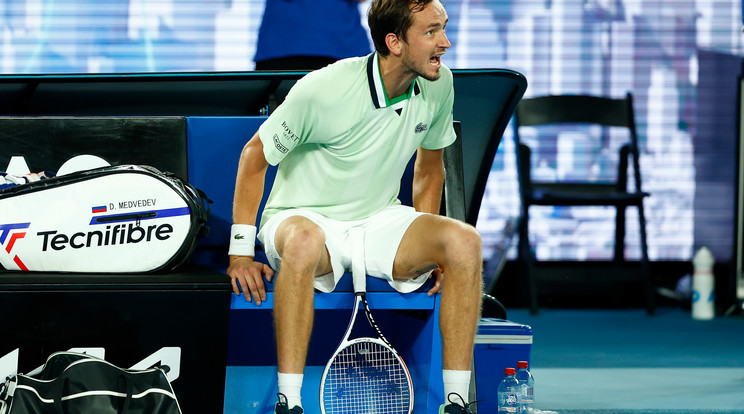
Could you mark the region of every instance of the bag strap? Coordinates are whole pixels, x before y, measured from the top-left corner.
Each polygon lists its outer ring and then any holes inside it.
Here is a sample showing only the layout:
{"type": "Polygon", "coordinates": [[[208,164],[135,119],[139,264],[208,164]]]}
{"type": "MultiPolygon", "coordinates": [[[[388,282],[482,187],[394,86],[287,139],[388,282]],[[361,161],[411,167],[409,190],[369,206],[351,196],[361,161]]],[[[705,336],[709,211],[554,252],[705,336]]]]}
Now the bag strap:
{"type": "Polygon", "coordinates": [[[203,191],[190,185],[186,186],[194,191],[197,195],[196,200],[197,200],[199,220],[200,222],[200,227],[198,235],[201,237],[207,237],[211,229],[206,224],[208,220],[211,215],[211,206],[210,206],[213,202],[213,200],[209,199],[203,191]]]}
{"type": "Polygon", "coordinates": [[[214,200],[209,199],[206,193],[185,181],[171,172],[164,172],[163,174],[169,179],[178,184],[192,199],[196,208],[196,216],[199,226],[197,233],[197,236],[202,237],[207,237],[209,233],[210,229],[207,225],[208,220],[211,215],[211,205],[214,200]]]}
{"type": "Polygon", "coordinates": [[[62,381],[55,381],[57,386],[54,387],[53,398],[53,413],[64,413],[62,405],[62,397],[65,395],[66,391],[69,387],[69,378],[65,377],[62,381]]]}
{"type": "Polygon", "coordinates": [[[122,379],[125,385],[126,392],[126,396],[124,402],[120,411],[120,414],[125,414],[129,411],[131,400],[132,402],[133,391],[134,385],[132,381],[129,381],[128,377],[122,373],[119,377],[122,379]]]}
{"type": "Polygon", "coordinates": [[[12,400],[14,393],[15,387],[18,381],[18,375],[13,375],[7,377],[5,381],[0,386],[0,414],[2,414],[5,406],[12,400]]]}

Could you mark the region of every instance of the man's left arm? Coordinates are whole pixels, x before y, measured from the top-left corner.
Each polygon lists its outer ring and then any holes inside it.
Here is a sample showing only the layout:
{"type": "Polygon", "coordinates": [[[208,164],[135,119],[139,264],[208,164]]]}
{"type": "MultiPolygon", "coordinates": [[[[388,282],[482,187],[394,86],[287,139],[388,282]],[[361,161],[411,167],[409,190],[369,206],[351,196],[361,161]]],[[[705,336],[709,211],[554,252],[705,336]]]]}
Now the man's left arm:
{"type": "Polygon", "coordinates": [[[413,206],[417,211],[434,214],[438,214],[440,210],[441,200],[445,174],[443,160],[444,149],[430,150],[418,147],[414,168],[413,186],[412,193],[413,206]]]}

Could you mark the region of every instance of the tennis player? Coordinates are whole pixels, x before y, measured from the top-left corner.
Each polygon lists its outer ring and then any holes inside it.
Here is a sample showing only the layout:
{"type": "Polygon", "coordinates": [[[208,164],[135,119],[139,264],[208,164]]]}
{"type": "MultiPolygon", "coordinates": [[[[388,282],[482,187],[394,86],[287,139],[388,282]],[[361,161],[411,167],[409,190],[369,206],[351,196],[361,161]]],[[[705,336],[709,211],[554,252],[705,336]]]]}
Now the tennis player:
{"type": "Polygon", "coordinates": [[[448,16],[440,0],[373,0],[367,17],[376,52],[364,57],[345,59],[309,74],[296,83],[281,106],[276,109],[244,147],[240,159],[236,183],[228,274],[232,277],[233,291],[259,304],[266,299],[263,277],[274,281],[274,313],[278,361],[280,401],[276,405],[275,413],[303,413],[300,392],[314,313],[313,288],[329,293],[350,265],[348,229],[359,226],[365,230],[365,261],[368,274],[384,279],[399,292],[412,292],[433,276],[436,280],[429,294],[441,293],[440,329],[442,334],[445,399],[439,413],[471,413],[467,401],[471,359],[481,302],[481,238],[475,229],[465,223],[438,215],[444,178],[443,149],[454,141],[452,109],[454,98],[452,73],[440,60],[450,45],[445,32],[448,16]],[[267,165],[278,165],[277,175],[260,221],[259,241],[263,244],[270,266],[253,260],[256,218],[264,186],[267,165]],[[413,187],[413,207],[403,206],[397,199],[402,175],[412,154],[417,153],[413,187]]]}

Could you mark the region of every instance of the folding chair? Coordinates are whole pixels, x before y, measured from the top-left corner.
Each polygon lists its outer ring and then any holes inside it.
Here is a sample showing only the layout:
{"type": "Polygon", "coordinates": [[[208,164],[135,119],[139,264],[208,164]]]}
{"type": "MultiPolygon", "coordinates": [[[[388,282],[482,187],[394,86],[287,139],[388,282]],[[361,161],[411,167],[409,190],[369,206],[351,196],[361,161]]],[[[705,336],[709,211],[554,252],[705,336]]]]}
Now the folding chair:
{"type": "MultiPolygon", "coordinates": [[[[538,313],[538,294],[536,274],[536,258],[533,254],[529,237],[530,206],[582,207],[591,206],[607,206],[616,208],[613,260],[611,268],[629,263],[625,260],[626,207],[637,207],[640,233],[640,272],[636,273],[644,283],[645,302],[647,313],[654,314],[654,291],[649,266],[645,216],[643,201],[650,193],[642,192],[638,141],[631,93],[627,93],[626,97],[619,99],[580,95],[545,96],[522,100],[517,108],[514,126],[518,150],[518,174],[522,206],[519,233],[518,261],[522,275],[528,281],[530,308],[533,314],[538,313]],[[602,157],[603,163],[608,161],[607,151],[621,137],[617,129],[624,128],[627,142],[619,147],[616,177],[602,177],[598,180],[585,180],[586,176],[553,177],[552,181],[538,176],[532,162],[543,163],[560,162],[550,150],[556,150],[559,145],[544,145],[536,150],[528,145],[524,130],[529,127],[542,138],[546,125],[552,128],[546,134],[562,140],[572,136],[578,137],[581,142],[572,142],[574,155],[581,144],[586,146],[584,154],[590,157],[602,157]],[[632,164],[632,185],[628,186],[628,168],[632,164]],[[557,130],[553,125],[569,129],[557,130]]],[[[599,162],[593,159],[592,164],[599,166],[599,162]]]]}

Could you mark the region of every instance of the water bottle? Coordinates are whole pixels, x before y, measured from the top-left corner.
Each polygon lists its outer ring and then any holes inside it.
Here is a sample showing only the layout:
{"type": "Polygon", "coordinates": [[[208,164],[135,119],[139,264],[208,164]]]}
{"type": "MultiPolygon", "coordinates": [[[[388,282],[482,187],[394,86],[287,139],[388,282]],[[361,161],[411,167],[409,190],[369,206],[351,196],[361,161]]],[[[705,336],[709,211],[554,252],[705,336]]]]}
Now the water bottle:
{"type": "Polygon", "coordinates": [[[713,319],[715,315],[714,300],[714,286],[715,282],[713,272],[714,258],[709,249],[703,247],[698,250],[693,259],[694,272],[692,286],[693,290],[692,295],[692,319],[707,320],[713,319]]]}
{"type": "Polygon", "coordinates": [[[528,361],[518,361],[517,366],[518,370],[516,373],[515,378],[517,379],[520,390],[519,400],[520,398],[520,407],[519,412],[523,414],[534,414],[534,379],[529,370],[529,366],[528,361]]]}
{"type": "Polygon", "coordinates": [[[517,379],[515,377],[516,370],[513,368],[505,368],[505,377],[498,386],[498,414],[514,414],[519,412],[519,387],[517,379]]]}

